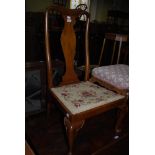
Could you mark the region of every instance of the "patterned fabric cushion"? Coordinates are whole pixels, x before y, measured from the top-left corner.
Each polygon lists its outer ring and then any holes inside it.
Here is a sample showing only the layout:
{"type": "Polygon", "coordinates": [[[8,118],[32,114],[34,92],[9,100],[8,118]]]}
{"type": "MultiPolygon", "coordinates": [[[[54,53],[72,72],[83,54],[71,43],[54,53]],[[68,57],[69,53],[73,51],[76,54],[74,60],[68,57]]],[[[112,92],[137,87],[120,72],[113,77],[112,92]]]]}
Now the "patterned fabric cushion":
{"type": "Polygon", "coordinates": [[[112,85],[117,87],[118,88],[123,89],[127,89],[128,91],[129,87],[129,69],[128,65],[118,64],[116,65],[103,66],[95,68],[92,71],[92,75],[97,78],[106,82],[110,83],[112,85]]]}
{"type": "Polygon", "coordinates": [[[110,103],[110,102],[118,100],[124,98],[124,96],[120,95],[117,94],[104,88],[97,85],[91,82],[87,81],[88,82],[81,82],[77,84],[72,84],[59,87],[55,88],[51,88],[52,92],[57,96],[64,105],[72,114],[76,114],[102,105],[110,103]]]}

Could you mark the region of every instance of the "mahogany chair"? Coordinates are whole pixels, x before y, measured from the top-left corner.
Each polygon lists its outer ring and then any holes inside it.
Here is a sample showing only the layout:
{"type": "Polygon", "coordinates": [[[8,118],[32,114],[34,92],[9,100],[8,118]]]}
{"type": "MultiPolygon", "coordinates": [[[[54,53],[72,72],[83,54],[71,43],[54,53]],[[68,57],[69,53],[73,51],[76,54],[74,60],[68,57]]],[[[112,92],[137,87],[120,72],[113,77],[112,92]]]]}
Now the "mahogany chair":
{"type": "MultiPolygon", "coordinates": [[[[64,114],[64,124],[66,128],[67,138],[68,136],[69,151],[69,155],[73,154],[73,145],[75,137],[77,133],[83,126],[86,120],[102,113],[111,109],[116,108],[121,109],[123,113],[126,100],[124,96],[104,88],[94,83],[89,81],[90,70],[89,67],[89,47],[88,40],[89,20],[89,16],[88,12],[78,9],[71,10],[63,7],[51,6],[47,8],[45,16],[45,35],[46,55],[48,86],[48,90],[50,94],[53,99],[51,101],[58,105],[64,114]],[[56,11],[60,13],[63,17],[64,21],[64,25],[60,39],[61,41],[62,51],[64,55],[65,63],[65,72],[59,85],[57,86],[54,85],[52,79],[53,66],[52,65],[52,56],[53,50],[52,52],[50,47],[53,42],[50,42],[49,21],[49,16],[52,11],[56,11]],[[84,14],[87,18],[85,28],[85,81],[80,81],[76,73],[74,63],[74,59],[76,51],[76,34],[74,28],[75,23],[79,16],[84,14]]],[[[116,131],[120,131],[120,119],[118,119],[116,123],[116,131]]]]}

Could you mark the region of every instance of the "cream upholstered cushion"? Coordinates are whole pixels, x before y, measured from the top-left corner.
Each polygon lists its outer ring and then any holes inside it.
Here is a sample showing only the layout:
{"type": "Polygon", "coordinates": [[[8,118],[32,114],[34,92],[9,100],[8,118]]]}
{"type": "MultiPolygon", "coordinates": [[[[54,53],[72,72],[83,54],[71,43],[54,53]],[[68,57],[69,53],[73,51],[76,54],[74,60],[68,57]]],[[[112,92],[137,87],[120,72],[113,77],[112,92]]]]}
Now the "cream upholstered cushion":
{"type": "Polygon", "coordinates": [[[117,94],[104,88],[97,85],[91,82],[87,81],[88,82],[81,82],[77,84],[72,84],[59,87],[55,88],[51,88],[52,91],[59,99],[69,111],[73,114],[75,114],[89,110],[93,108],[107,104],[113,101],[116,101],[125,97],[117,94]]]}
{"type": "Polygon", "coordinates": [[[120,89],[127,89],[128,91],[129,87],[129,66],[127,65],[121,64],[117,64],[115,65],[103,66],[95,68],[92,71],[92,75],[102,81],[102,80],[120,89]]]}

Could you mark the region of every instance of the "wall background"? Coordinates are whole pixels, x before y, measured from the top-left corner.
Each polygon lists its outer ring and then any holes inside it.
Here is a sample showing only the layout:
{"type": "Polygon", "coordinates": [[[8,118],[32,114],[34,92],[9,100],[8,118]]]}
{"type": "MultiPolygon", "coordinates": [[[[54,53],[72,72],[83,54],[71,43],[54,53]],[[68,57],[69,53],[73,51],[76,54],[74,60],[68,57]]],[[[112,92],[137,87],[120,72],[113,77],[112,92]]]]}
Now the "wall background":
{"type": "Polygon", "coordinates": [[[26,7],[26,11],[29,12],[44,12],[47,6],[51,5],[52,4],[52,0],[27,0],[25,1],[26,7]]]}
{"type": "MultiPolygon", "coordinates": [[[[90,0],[90,9],[91,17],[91,21],[103,22],[106,21],[107,13],[108,10],[111,9],[118,10],[126,12],[129,12],[129,0],[90,0]]],[[[26,11],[29,12],[44,12],[46,8],[47,7],[53,4],[53,0],[27,0],[25,1],[26,7],[26,11]]]]}

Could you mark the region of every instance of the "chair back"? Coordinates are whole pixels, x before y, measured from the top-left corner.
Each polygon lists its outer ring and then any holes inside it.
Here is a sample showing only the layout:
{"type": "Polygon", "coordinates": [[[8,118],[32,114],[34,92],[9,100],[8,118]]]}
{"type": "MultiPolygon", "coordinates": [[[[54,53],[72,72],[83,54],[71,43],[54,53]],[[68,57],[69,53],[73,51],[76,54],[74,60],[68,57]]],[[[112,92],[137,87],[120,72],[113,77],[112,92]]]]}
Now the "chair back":
{"type": "MultiPolygon", "coordinates": [[[[120,58],[121,54],[122,54],[124,53],[120,51],[122,51],[122,43],[124,42],[128,43],[128,35],[124,34],[110,33],[105,33],[105,38],[104,36],[103,44],[101,50],[100,56],[98,64],[98,66],[101,66],[102,64],[101,65],[103,58],[104,55],[106,58],[107,59],[109,59],[105,56],[106,54],[106,50],[105,46],[108,45],[108,47],[114,47],[112,48],[112,52],[110,54],[111,49],[110,51],[110,48],[108,48],[107,52],[108,51],[107,55],[111,58],[108,58],[110,59],[110,63],[111,65],[114,64],[114,60],[116,60],[115,63],[116,64],[120,63],[120,58]],[[112,43],[114,45],[110,46],[111,44],[107,44],[109,43],[112,42],[112,43]]],[[[124,60],[126,59],[125,57],[127,57],[128,51],[125,51],[125,53],[124,60]]]]}
{"type": "MultiPolygon", "coordinates": [[[[62,46],[58,48],[62,48],[62,52],[64,57],[64,74],[60,83],[60,85],[70,84],[71,83],[78,82],[79,80],[78,76],[75,70],[75,65],[74,60],[76,53],[76,31],[81,31],[77,29],[75,29],[76,20],[77,21],[81,15],[85,15],[87,18],[85,25],[85,31],[84,29],[85,35],[85,40],[84,38],[85,44],[85,63],[86,67],[85,74],[85,80],[88,80],[89,76],[89,50],[88,39],[89,19],[89,13],[83,10],[79,9],[70,9],[59,6],[54,5],[52,6],[51,6],[46,9],[45,18],[45,44],[46,50],[45,48],[47,66],[47,70],[48,88],[54,87],[52,75],[53,77],[53,74],[54,66],[52,62],[53,61],[52,54],[58,51],[51,51],[51,47],[53,43],[56,44],[53,42],[51,42],[52,33],[50,30],[50,20],[52,20],[52,18],[50,18],[50,14],[52,14],[56,12],[62,17],[64,23],[62,25],[62,29],[58,31],[62,34],[60,34],[60,46],[62,46]]],[[[59,41],[59,40],[55,40],[56,42],[59,41]]],[[[55,50],[54,47],[53,50],[55,50]]]]}

